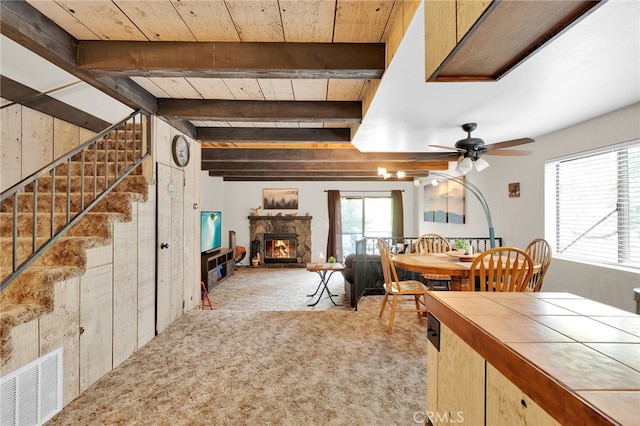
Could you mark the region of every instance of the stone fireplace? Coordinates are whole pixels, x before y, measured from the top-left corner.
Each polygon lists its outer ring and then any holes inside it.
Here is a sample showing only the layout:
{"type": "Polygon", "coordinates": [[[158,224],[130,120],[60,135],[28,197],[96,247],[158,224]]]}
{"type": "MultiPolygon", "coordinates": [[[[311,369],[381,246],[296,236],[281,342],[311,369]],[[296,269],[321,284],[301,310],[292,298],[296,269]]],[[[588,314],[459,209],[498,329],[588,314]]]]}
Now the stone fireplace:
{"type": "Polygon", "coordinates": [[[261,261],[260,266],[298,266],[302,267],[311,262],[311,216],[284,216],[248,216],[250,224],[251,258],[256,255],[255,251],[260,254],[261,261]]]}

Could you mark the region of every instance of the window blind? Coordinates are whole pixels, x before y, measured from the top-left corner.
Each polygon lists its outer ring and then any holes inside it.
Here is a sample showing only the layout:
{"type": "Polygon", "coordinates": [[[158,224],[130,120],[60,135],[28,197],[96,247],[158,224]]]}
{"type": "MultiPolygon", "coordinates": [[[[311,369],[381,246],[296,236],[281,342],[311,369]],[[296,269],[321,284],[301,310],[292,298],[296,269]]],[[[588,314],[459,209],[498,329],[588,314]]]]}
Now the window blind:
{"type": "Polygon", "coordinates": [[[640,141],[545,162],[545,237],[553,246],[555,256],[592,263],[623,266],[640,269],[640,141]]]}

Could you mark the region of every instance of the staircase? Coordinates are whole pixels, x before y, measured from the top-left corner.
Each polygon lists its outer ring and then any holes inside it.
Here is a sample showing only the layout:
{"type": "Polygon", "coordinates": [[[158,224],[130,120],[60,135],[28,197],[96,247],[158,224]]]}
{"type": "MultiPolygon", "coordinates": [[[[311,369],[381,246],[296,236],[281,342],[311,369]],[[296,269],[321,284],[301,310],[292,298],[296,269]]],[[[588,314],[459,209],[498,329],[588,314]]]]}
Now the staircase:
{"type": "Polygon", "coordinates": [[[147,201],[148,182],[142,171],[142,163],[149,155],[148,138],[149,114],[137,112],[125,119],[3,193],[0,199],[0,278],[3,282],[0,298],[0,357],[3,366],[12,353],[10,332],[13,327],[35,319],[41,315],[52,311],[54,304],[54,283],[81,276],[86,270],[87,249],[111,244],[113,222],[131,221],[132,202],[147,201]]]}

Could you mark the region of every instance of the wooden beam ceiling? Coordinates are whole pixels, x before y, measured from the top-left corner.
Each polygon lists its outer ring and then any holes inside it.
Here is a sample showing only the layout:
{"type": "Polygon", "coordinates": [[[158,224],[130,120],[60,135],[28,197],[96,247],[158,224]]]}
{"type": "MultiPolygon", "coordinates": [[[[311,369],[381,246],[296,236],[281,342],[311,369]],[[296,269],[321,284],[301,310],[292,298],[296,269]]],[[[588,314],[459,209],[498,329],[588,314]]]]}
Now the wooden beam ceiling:
{"type": "Polygon", "coordinates": [[[303,129],[293,128],[289,129],[275,128],[223,128],[201,127],[197,129],[196,138],[202,142],[240,142],[244,143],[253,142],[261,143],[266,142],[278,143],[282,142],[313,143],[350,143],[350,129],[346,128],[307,128],[303,129]]]}
{"type": "Polygon", "coordinates": [[[385,45],[380,43],[262,43],[164,42],[104,41],[80,41],[78,45],[78,65],[102,76],[184,77],[233,78],[312,78],[365,79],[380,78],[385,68],[385,45]]]}
{"type": "Polygon", "coordinates": [[[240,122],[245,121],[252,122],[256,121],[271,122],[306,122],[315,123],[319,122],[360,123],[362,118],[362,106],[360,101],[283,101],[219,100],[173,99],[158,99],[157,115],[193,120],[235,121],[240,122]]]}
{"type": "MultiPolygon", "coordinates": [[[[65,70],[133,108],[144,108],[158,115],[183,132],[202,141],[202,169],[228,180],[384,180],[377,173],[377,167],[385,167],[391,171],[403,170],[408,176],[401,180],[411,180],[413,176],[424,176],[428,170],[442,170],[448,168],[449,153],[434,154],[414,153],[402,154],[360,153],[350,145],[352,129],[346,126],[362,122],[363,100],[369,96],[362,86],[381,78],[389,59],[381,35],[349,40],[336,36],[333,43],[311,39],[290,43],[279,40],[263,40],[259,43],[209,40],[190,42],[175,40],[140,42],[140,38],[117,41],[78,40],[25,2],[1,2],[2,33],[65,70]],[[254,79],[289,79],[295,98],[256,89],[252,86],[254,79]],[[221,90],[198,91],[195,81],[205,85],[205,78],[221,90]],[[228,95],[239,85],[245,91],[245,85],[251,89],[244,93],[228,95]],[[209,148],[226,144],[243,148],[209,148]],[[284,128],[270,128],[270,123],[280,123],[284,128]],[[208,122],[217,127],[196,127],[196,123],[207,126],[208,122]]],[[[70,12],[83,25],[82,19],[95,19],[95,11],[78,17],[73,11],[64,11],[58,18],[64,21],[70,12]]],[[[364,9],[378,12],[379,7],[371,8],[367,5],[364,9]]],[[[329,28],[338,32],[335,21],[329,28]]]]}
{"type": "Polygon", "coordinates": [[[354,148],[350,149],[282,149],[278,150],[260,149],[202,149],[202,170],[208,170],[210,176],[219,176],[227,180],[241,181],[264,180],[343,180],[376,181],[384,180],[377,174],[378,167],[383,167],[392,172],[402,171],[406,173],[406,177],[398,180],[411,180],[415,177],[425,176],[429,170],[448,170],[448,161],[458,154],[444,153],[363,153],[354,148]]]}

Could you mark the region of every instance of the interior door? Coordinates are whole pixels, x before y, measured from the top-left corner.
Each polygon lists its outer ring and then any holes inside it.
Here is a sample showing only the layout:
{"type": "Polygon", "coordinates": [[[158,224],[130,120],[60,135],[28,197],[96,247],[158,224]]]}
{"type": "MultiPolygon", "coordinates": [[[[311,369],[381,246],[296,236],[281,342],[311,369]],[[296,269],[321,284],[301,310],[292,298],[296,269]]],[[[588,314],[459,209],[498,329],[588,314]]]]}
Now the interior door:
{"type": "Polygon", "coordinates": [[[161,333],[176,319],[181,315],[183,307],[182,297],[183,287],[182,279],[183,271],[183,263],[182,248],[184,244],[183,229],[183,189],[184,175],[183,171],[158,163],[157,168],[157,204],[157,269],[156,292],[156,334],[161,333]]]}

